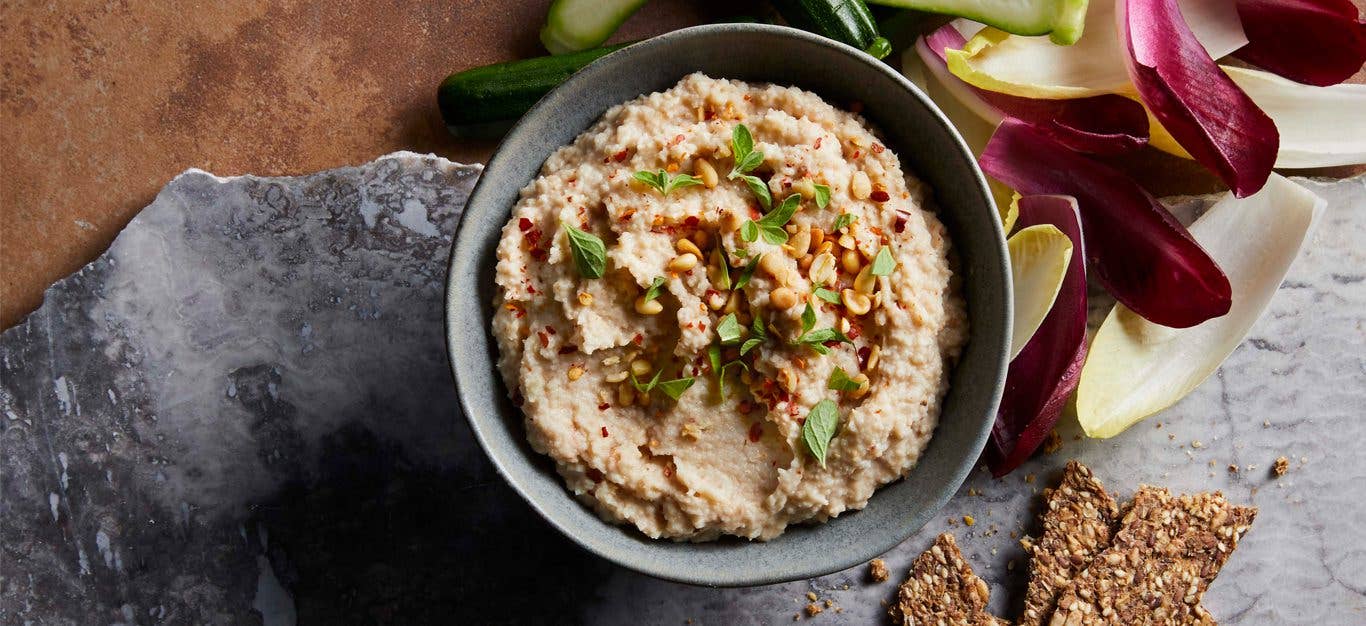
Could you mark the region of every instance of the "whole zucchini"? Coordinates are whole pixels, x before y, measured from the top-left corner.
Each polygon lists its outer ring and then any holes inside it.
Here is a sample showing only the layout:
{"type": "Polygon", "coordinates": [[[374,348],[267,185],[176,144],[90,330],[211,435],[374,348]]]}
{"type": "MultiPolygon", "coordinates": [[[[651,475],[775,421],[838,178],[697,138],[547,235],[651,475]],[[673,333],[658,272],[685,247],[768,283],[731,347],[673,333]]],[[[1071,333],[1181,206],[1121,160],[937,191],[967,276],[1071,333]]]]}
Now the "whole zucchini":
{"type": "Polygon", "coordinates": [[[775,0],[773,4],[783,18],[792,26],[822,35],[860,49],[880,60],[892,51],[889,42],[878,34],[876,23],[869,9],[863,0],[775,0]]]}

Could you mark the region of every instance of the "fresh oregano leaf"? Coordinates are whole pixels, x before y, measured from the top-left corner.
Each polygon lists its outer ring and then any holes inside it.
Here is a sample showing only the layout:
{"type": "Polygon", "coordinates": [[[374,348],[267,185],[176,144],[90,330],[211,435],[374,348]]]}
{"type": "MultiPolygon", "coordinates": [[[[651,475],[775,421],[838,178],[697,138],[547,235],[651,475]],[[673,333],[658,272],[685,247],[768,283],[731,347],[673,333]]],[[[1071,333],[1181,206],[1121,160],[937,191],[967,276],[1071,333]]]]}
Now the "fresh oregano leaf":
{"type": "Polygon", "coordinates": [[[649,393],[659,382],[660,377],[662,373],[662,368],[655,373],[655,374],[649,382],[643,385],[641,384],[633,373],[629,376],[634,387],[639,391],[643,393],[649,393]]]}
{"type": "Polygon", "coordinates": [[[839,367],[835,367],[828,379],[827,385],[829,389],[840,391],[856,391],[861,385],[857,382],[851,379],[845,371],[839,367]]]}
{"type": "Polygon", "coordinates": [[[752,175],[743,175],[742,178],[753,194],[758,198],[763,209],[767,211],[771,208],[772,202],[771,194],[767,184],[757,177],[752,175]]]}
{"type": "Polygon", "coordinates": [[[817,184],[814,186],[815,192],[815,200],[818,208],[823,209],[827,207],[831,198],[831,192],[829,186],[822,184],[817,184]]]}
{"type": "Polygon", "coordinates": [[[733,345],[741,342],[743,338],[744,328],[738,321],[735,313],[730,313],[722,318],[716,326],[716,331],[723,345],[733,345]]]}
{"type": "Polygon", "coordinates": [[[757,240],[759,236],[759,227],[757,223],[751,220],[747,220],[741,225],[740,232],[742,240],[751,243],[757,240]]]}
{"type": "Polygon", "coordinates": [[[740,162],[753,151],[753,141],[752,136],[748,128],[742,124],[737,124],[732,131],[732,148],[733,156],[738,164],[740,162]]]}
{"type": "Polygon", "coordinates": [[[760,338],[752,338],[745,340],[741,346],[740,353],[742,356],[748,353],[749,351],[762,344],[764,340],[760,338]]]}
{"type": "Polygon", "coordinates": [[[832,232],[836,232],[846,227],[851,225],[856,221],[857,217],[848,213],[841,213],[837,218],[832,232]]]}
{"type": "Polygon", "coordinates": [[[890,250],[889,246],[884,245],[880,249],[873,261],[871,266],[870,273],[877,276],[886,276],[892,273],[897,264],[890,250]]]}
{"type": "Polygon", "coordinates": [[[822,287],[818,287],[812,292],[816,297],[827,302],[838,305],[841,301],[840,295],[835,291],[822,287]]]}
{"type": "Polygon", "coordinates": [[[593,234],[584,231],[566,222],[562,222],[562,226],[565,230],[570,245],[571,255],[580,274],[586,278],[597,279],[603,276],[606,264],[605,247],[602,239],[593,234]]]}
{"type": "Polygon", "coordinates": [[[751,331],[754,337],[762,339],[767,339],[767,330],[761,317],[755,316],[751,324],[751,331]]]}
{"type": "Polygon", "coordinates": [[[659,382],[657,386],[662,391],[671,398],[676,401],[680,398],[683,393],[693,385],[695,381],[695,377],[684,377],[682,378],[659,382]]]}
{"type": "Polygon", "coordinates": [[[748,285],[752,278],[757,268],[759,261],[764,255],[760,254],[754,257],[742,270],[735,283],[735,289],[742,289],[748,285]]]}
{"type": "Polygon", "coordinates": [[[824,467],[830,441],[834,438],[839,419],[838,408],[834,401],[827,398],[822,400],[811,408],[802,426],[802,438],[813,457],[824,467]]]}
{"type": "Polygon", "coordinates": [[[679,174],[671,176],[667,171],[660,169],[655,172],[639,171],[634,174],[634,178],[643,182],[659,191],[662,195],[666,196],[676,188],[694,186],[703,184],[700,179],[689,174],[679,174]]]}
{"type": "Polygon", "coordinates": [[[812,305],[808,301],[801,315],[802,330],[804,334],[812,329],[816,322],[816,314],[812,305]]]}
{"type": "Polygon", "coordinates": [[[652,283],[646,291],[643,297],[643,301],[647,302],[658,298],[667,280],[661,276],[655,278],[652,283]]]}

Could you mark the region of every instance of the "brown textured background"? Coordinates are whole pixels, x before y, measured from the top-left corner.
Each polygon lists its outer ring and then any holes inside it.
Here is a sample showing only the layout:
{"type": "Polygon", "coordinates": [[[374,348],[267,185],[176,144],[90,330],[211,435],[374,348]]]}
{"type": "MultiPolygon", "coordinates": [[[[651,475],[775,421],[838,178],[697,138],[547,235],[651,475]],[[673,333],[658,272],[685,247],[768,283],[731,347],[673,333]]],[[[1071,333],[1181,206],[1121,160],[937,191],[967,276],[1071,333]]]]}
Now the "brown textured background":
{"type": "MultiPolygon", "coordinates": [[[[453,139],[447,134],[435,108],[434,88],[448,73],[478,65],[541,53],[536,35],[548,1],[454,0],[427,2],[344,0],[317,2],[233,0],[195,4],[81,0],[0,2],[0,262],[0,328],[8,327],[39,304],[46,286],[97,256],[125,224],[172,176],[193,165],[218,174],[292,175],[362,162],[401,148],[469,162],[486,160],[493,143],[453,139]]],[[[748,10],[750,2],[655,0],[628,22],[617,39],[638,38],[700,22],[719,13],[748,10]]],[[[1183,162],[1157,155],[1141,155],[1154,187],[1163,192],[1209,191],[1213,183],[1183,162]]]]}

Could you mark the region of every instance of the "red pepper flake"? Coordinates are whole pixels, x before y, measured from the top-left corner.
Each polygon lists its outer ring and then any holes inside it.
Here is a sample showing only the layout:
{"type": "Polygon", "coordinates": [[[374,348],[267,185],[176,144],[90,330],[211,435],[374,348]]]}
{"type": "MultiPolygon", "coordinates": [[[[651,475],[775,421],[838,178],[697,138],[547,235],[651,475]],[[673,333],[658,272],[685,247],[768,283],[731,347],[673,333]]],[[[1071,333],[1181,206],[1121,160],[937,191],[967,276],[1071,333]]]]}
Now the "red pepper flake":
{"type": "Polygon", "coordinates": [[[885,148],[882,144],[874,143],[871,148],[874,153],[880,154],[885,151],[885,148]]]}
{"type": "Polygon", "coordinates": [[[630,156],[631,152],[630,148],[625,148],[616,153],[611,156],[612,160],[618,163],[624,162],[630,156]]]}
{"type": "Polygon", "coordinates": [[[700,219],[696,216],[687,216],[684,221],[684,227],[691,229],[696,229],[700,223],[700,219]]]}
{"type": "Polygon", "coordinates": [[[623,212],[619,218],[619,220],[624,222],[630,220],[638,210],[634,208],[629,208],[623,212]]]}
{"type": "Polygon", "coordinates": [[[743,414],[747,414],[753,411],[754,407],[753,403],[748,400],[742,400],[737,407],[739,411],[743,414]]]}
{"type": "Polygon", "coordinates": [[[685,134],[677,134],[672,140],[669,145],[672,146],[682,143],[685,139],[685,134]]]}
{"type": "Polygon", "coordinates": [[[578,348],[575,344],[566,344],[560,348],[559,347],[558,353],[562,355],[577,352],[578,348]]]}
{"type": "Polygon", "coordinates": [[[748,440],[751,442],[756,443],[760,441],[763,433],[763,429],[762,422],[756,420],[750,427],[748,433],[748,440]]]}
{"type": "Polygon", "coordinates": [[[861,327],[855,323],[851,323],[850,329],[846,336],[852,341],[857,339],[861,334],[861,327]]]}
{"type": "Polygon", "coordinates": [[[643,345],[643,336],[641,333],[637,333],[632,337],[631,342],[638,346],[643,345]]]}
{"type": "Polygon", "coordinates": [[[556,331],[553,326],[549,325],[545,325],[545,331],[551,335],[555,335],[556,331]]]}
{"type": "Polygon", "coordinates": [[[907,225],[907,217],[901,213],[899,211],[896,216],[895,223],[895,231],[898,233],[902,233],[907,225]]]}
{"type": "Polygon", "coordinates": [[[867,346],[858,349],[857,354],[860,365],[860,369],[866,368],[871,352],[871,348],[867,346]]]}
{"type": "Polygon", "coordinates": [[[862,150],[855,150],[852,154],[851,158],[854,159],[858,159],[863,155],[862,150]]]}
{"type": "Polygon", "coordinates": [[[818,137],[814,144],[814,148],[816,149],[820,149],[822,144],[823,139],[823,135],[822,137],[818,137]]]}
{"type": "Polygon", "coordinates": [[[889,194],[885,190],[879,189],[873,191],[870,195],[870,199],[879,203],[887,202],[890,198],[889,194]]]}
{"type": "Polygon", "coordinates": [[[535,295],[539,293],[535,287],[529,280],[525,281],[526,288],[529,294],[535,295]]]}
{"type": "Polygon", "coordinates": [[[512,313],[516,319],[520,319],[525,316],[525,310],[520,305],[513,303],[507,303],[503,307],[512,313]]]}
{"type": "Polygon", "coordinates": [[[605,411],[610,408],[611,408],[611,404],[609,403],[603,402],[605,403],[600,403],[598,406],[598,410],[601,411],[605,411]]]}
{"type": "Polygon", "coordinates": [[[870,226],[870,230],[875,234],[880,237],[884,236],[884,231],[878,227],[874,226],[870,226]]]}
{"type": "Polygon", "coordinates": [[[600,431],[603,438],[605,438],[609,437],[609,434],[608,430],[606,426],[602,426],[600,431]]]}
{"type": "Polygon", "coordinates": [[[704,119],[708,121],[715,119],[716,115],[716,111],[710,108],[706,108],[704,111],[704,119]]]}
{"type": "Polygon", "coordinates": [[[587,477],[594,482],[599,483],[603,481],[604,477],[601,471],[595,468],[589,468],[586,472],[587,477]]]}
{"type": "Polygon", "coordinates": [[[539,331],[537,335],[542,347],[548,347],[549,341],[549,336],[543,331],[539,331]]]}
{"type": "Polygon", "coordinates": [[[665,477],[671,477],[674,475],[675,471],[674,467],[671,465],[665,465],[663,468],[663,473],[665,477]]]}
{"type": "Polygon", "coordinates": [[[530,230],[534,225],[530,219],[524,217],[519,219],[519,229],[524,232],[530,230]]]}

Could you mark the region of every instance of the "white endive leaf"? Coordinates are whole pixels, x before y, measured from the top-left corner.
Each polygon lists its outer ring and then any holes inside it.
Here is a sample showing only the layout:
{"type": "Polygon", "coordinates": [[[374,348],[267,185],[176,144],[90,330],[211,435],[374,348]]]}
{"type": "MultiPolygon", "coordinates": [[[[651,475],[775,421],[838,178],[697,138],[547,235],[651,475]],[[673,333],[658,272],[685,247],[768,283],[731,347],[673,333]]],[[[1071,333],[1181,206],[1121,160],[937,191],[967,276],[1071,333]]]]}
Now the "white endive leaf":
{"type": "MultiPolygon", "coordinates": [[[[968,41],[963,50],[948,53],[948,64],[953,73],[964,81],[977,87],[1017,96],[1046,99],[1080,98],[1108,94],[1135,95],[1126,68],[1124,46],[1118,34],[1114,0],[1099,0],[1090,2],[1083,36],[1071,47],[1052,44],[1047,38],[1010,35],[994,28],[984,29],[968,41]]],[[[1248,43],[1232,0],[1180,0],[1182,12],[1193,32],[1212,57],[1218,60],[1248,43]]]]}
{"type": "Polygon", "coordinates": [[[1232,309],[1225,315],[1187,329],[1173,329],[1150,323],[1117,304],[1097,331],[1081,375],[1076,402],[1079,421],[1088,436],[1106,438],[1116,435],[1138,421],[1176,403],[1212,374],[1241,342],[1268,305],[1327,203],[1311,192],[1273,172],[1264,189],[1246,199],[1237,199],[1229,193],[1189,227],[1189,231],[1224,271],[1232,284],[1232,309]]]}
{"type": "Polygon", "coordinates": [[[1071,239],[1053,225],[1040,224],[1022,229],[1007,240],[1014,292],[1014,319],[1010,356],[1013,360],[1028,342],[1053,306],[1066,274],[1073,250],[1071,239]]]}

